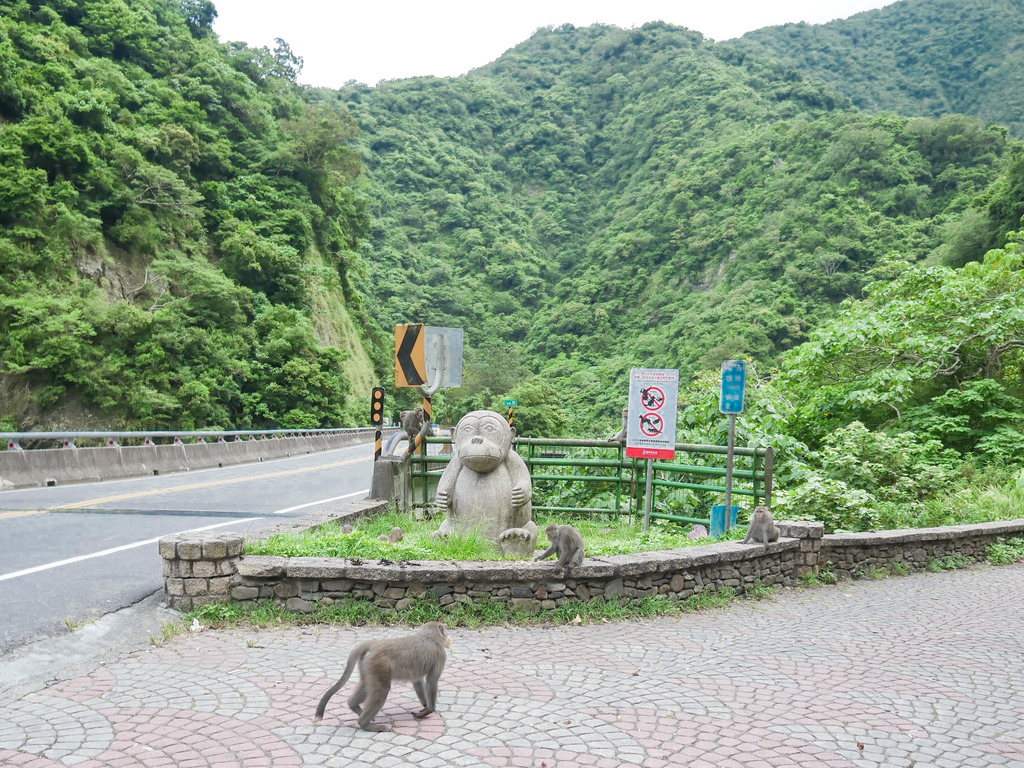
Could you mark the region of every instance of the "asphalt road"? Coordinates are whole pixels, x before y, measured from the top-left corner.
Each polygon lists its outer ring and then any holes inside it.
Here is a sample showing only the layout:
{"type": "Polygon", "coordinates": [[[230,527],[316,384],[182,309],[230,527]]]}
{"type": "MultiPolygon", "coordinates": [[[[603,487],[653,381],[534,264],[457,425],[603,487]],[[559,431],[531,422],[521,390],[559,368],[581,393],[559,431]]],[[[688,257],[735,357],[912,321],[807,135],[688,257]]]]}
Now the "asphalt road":
{"type": "Polygon", "coordinates": [[[26,643],[57,635],[111,612],[133,604],[162,588],[161,562],[156,542],[161,536],[202,528],[254,531],[283,515],[305,514],[347,498],[365,497],[370,484],[373,445],[367,444],[285,459],[177,474],[114,481],[0,492],[0,657],[26,643]]]}

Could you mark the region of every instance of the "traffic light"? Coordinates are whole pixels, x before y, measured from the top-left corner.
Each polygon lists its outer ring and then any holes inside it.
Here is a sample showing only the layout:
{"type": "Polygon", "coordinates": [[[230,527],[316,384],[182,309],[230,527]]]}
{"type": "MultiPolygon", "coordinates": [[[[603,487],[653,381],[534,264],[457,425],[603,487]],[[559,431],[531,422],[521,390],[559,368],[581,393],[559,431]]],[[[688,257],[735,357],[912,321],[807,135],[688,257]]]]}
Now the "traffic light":
{"type": "Polygon", "coordinates": [[[370,422],[372,426],[381,427],[383,423],[385,388],[381,387],[374,387],[372,392],[370,422]]]}

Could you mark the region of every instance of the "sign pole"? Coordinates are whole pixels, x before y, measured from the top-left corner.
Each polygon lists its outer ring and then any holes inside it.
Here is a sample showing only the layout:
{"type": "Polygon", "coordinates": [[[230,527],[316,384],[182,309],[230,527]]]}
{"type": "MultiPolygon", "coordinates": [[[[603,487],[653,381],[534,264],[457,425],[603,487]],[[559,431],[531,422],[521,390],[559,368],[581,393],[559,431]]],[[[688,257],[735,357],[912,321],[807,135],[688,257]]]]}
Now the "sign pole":
{"type": "Polygon", "coordinates": [[[720,402],[720,412],[729,416],[726,484],[723,531],[728,533],[731,527],[732,513],[732,493],[735,451],[735,434],[737,414],[742,413],[744,409],[746,369],[745,361],[727,360],[722,362],[722,382],[720,402]]]}
{"type": "Polygon", "coordinates": [[[651,515],[653,506],[653,459],[647,459],[646,476],[645,499],[644,521],[643,528],[644,534],[649,531],[651,515]]]}
{"type": "Polygon", "coordinates": [[[727,467],[725,501],[725,518],[724,529],[727,534],[731,526],[731,516],[734,459],[736,415],[730,413],[729,420],[727,458],[727,467]]]}

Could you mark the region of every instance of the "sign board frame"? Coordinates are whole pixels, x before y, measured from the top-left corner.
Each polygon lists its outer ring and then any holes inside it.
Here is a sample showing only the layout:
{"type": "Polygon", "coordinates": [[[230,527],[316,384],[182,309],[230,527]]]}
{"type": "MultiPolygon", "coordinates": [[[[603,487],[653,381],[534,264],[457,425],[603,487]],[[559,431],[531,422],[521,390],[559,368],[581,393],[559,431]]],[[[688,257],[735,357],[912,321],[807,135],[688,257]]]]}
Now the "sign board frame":
{"type": "Polygon", "coordinates": [[[433,393],[442,388],[456,388],[462,385],[464,333],[462,328],[433,327],[420,324],[395,325],[395,385],[399,388],[419,388],[433,393]]]}
{"type": "Polygon", "coordinates": [[[632,458],[671,460],[675,458],[675,444],[678,398],[678,369],[632,369],[630,373],[629,408],[626,441],[626,456],[632,458]]]}
{"type": "Polygon", "coordinates": [[[725,360],[722,364],[722,377],[720,399],[720,412],[724,414],[737,414],[742,413],[744,409],[745,394],[746,362],[738,360],[725,360]]]}

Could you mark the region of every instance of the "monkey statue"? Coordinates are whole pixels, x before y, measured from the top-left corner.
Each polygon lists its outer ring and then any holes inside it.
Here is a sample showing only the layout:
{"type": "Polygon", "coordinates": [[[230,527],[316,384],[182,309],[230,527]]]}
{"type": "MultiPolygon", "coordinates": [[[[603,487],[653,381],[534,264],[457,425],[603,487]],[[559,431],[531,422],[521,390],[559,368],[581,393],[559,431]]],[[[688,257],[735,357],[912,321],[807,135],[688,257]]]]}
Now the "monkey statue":
{"type": "Polygon", "coordinates": [[[437,685],[447,658],[446,650],[452,643],[442,622],[428,622],[415,632],[403,637],[363,641],[357,644],[349,654],[344,672],[338,682],[329,689],[320,700],[313,721],[321,721],[329,699],[348,681],[357,663],[359,668],[359,685],[347,703],[358,716],[359,727],[368,731],[385,731],[385,727],[372,722],[386,700],[393,680],[411,681],[417,696],[423,708],[413,713],[415,718],[423,718],[436,710],[437,685]]]}
{"type": "Polygon", "coordinates": [[[553,554],[557,554],[556,568],[561,568],[564,574],[568,574],[569,567],[580,565],[585,557],[585,551],[583,538],[579,531],[570,525],[560,525],[552,523],[544,530],[552,545],[542,554],[536,556],[535,560],[543,560],[548,558],[553,554]]]}
{"type": "Polygon", "coordinates": [[[774,517],[767,506],[756,506],[753,511],[743,543],[753,540],[756,544],[758,540],[764,545],[778,540],[780,533],[774,522],[774,517]]]}
{"type": "Polygon", "coordinates": [[[503,552],[527,558],[535,551],[538,529],[532,518],[532,484],[526,462],[512,448],[512,430],[503,416],[497,412],[481,410],[466,414],[453,429],[453,456],[440,477],[435,496],[435,505],[447,516],[435,535],[445,536],[457,531],[462,532],[477,531],[494,541],[503,552]]]}

